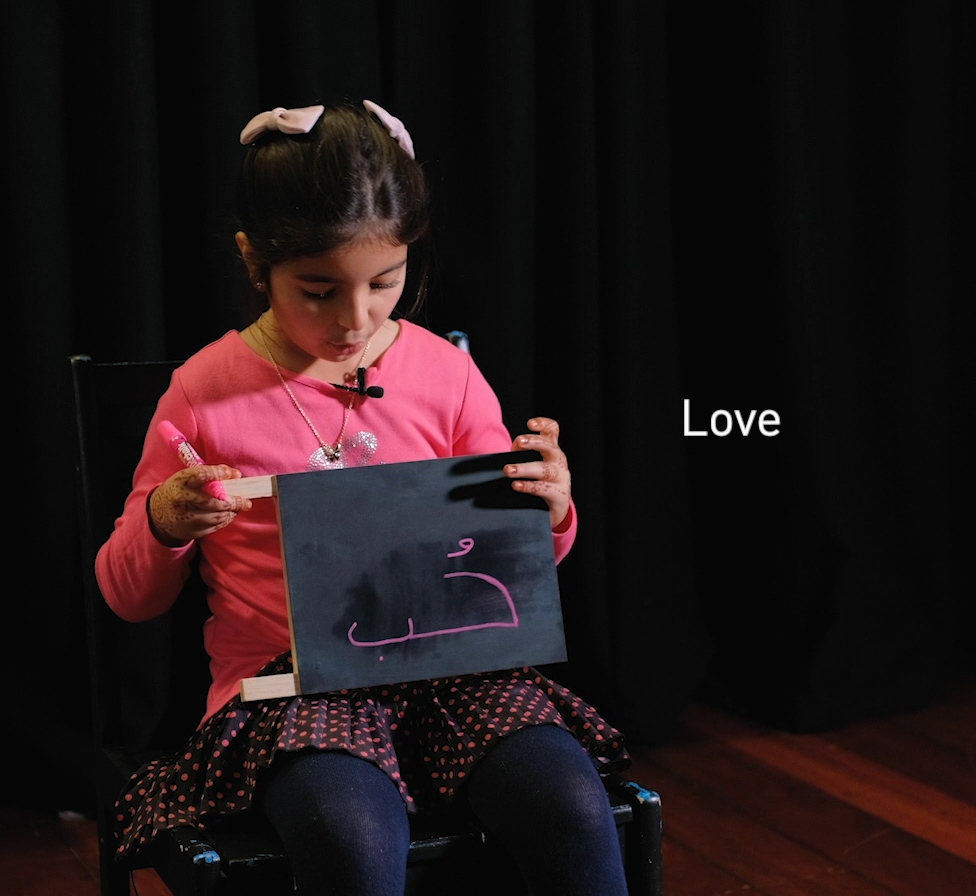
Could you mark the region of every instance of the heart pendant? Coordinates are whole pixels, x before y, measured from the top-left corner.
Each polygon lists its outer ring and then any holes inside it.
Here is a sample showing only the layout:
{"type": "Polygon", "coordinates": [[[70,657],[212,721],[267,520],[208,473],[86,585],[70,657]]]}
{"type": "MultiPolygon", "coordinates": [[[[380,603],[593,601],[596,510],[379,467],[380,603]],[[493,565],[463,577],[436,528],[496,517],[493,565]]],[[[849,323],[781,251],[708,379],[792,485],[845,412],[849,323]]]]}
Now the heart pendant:
{"type": "Polygon", "coordinates": [[[372,433],[361,431],[342,441],[337,450],[327,447],[317,449],[310,457],[308,463],[309,470],[341,469],[348,467],[367,466],[378,448],[378,438],[372,433]]]}

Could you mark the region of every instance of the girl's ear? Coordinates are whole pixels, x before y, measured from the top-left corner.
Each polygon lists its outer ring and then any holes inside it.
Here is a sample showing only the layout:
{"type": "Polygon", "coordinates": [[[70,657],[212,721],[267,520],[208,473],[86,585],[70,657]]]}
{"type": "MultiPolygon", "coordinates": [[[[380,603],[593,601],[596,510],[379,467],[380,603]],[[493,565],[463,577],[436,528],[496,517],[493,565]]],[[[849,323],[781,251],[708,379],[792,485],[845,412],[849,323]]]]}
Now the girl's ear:
{"type": "Polygon", "coordinates": [[[241,231],[236,233],[235,239],[243,260],[248,270],[249,278],[256,287],[262,278],[262,273],[253,249],[245,233],[241,231]]]}

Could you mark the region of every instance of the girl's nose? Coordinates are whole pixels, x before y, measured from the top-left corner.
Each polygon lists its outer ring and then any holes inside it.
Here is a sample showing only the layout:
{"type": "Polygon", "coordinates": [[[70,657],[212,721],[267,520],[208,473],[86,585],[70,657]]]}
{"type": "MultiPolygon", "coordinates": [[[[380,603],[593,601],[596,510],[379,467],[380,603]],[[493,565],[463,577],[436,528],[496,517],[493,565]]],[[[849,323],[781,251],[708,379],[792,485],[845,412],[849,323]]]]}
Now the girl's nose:
{"type": "Polygon", "coordinates": [[[367,327],[369,319],[369,306],[368,295],[356,293],[349,297],[348,301],[344,305],[340,319],[340,323],[346,330],[356,333],[364,331],[367,327]]]}

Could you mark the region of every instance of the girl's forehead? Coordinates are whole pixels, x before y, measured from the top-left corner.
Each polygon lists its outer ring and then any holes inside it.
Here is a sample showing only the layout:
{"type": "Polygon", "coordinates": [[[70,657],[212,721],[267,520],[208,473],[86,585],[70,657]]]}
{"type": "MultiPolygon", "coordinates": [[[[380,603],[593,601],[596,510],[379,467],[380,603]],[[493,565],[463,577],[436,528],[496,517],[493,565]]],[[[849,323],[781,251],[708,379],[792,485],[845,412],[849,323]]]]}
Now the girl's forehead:
{"type": "Polygon", "coordinates": [[[387,240],[357,240],[350,244],[313,255],[297,258],[282,264],[297,276],[313,279],[369,279],[402,267],[407,258],[408,247],[404,244],[392,244],[387,240]]]}

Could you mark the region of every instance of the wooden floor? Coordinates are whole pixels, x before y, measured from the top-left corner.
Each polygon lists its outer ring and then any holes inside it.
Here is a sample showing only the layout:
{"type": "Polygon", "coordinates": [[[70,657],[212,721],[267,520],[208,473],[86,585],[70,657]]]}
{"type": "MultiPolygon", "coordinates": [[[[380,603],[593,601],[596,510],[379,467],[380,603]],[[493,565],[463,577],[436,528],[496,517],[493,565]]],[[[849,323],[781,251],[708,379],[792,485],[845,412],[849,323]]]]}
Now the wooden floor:
{"type": "MultiPolygon", "coordinates": [[[[686,709],[678,736],[670,745],[639,752],[630,776],[662,794],[665,823],[665,896],[974,896],[976,892],[976,683],[966,682],[924,711],[859,724],[823,735],[794,735],[756,726],[696,703],[686,709]]],[[[0,892],[6,896],[98,896],[94,822],[0,804],[0,892]]],[[[169,891],[149,872],[137,872],[138,896],[169,896],[169,891]]]]}

